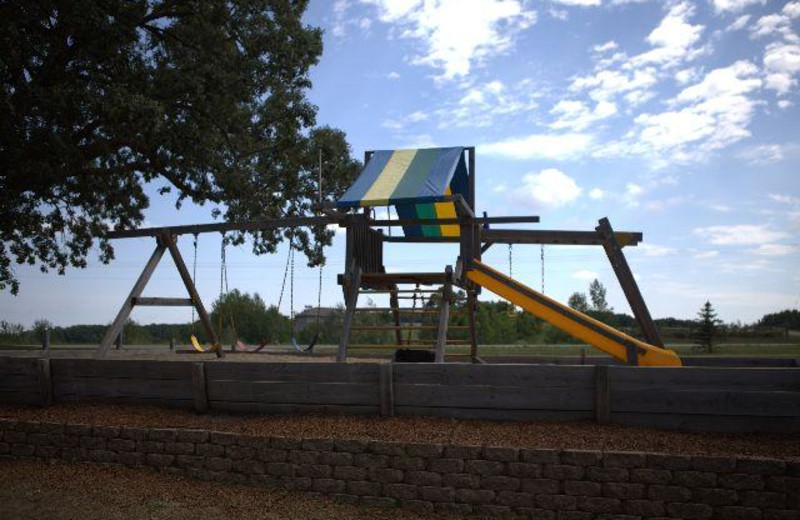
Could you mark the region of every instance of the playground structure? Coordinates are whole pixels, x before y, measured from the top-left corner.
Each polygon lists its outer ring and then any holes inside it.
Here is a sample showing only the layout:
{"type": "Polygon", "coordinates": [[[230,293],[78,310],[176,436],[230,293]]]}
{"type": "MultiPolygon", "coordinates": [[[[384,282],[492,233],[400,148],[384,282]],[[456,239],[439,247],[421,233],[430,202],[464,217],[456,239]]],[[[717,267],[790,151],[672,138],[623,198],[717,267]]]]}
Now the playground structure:
{"type": "Polygon", "coordinates": [[[358,309],[360,294],[388,294],[389,308],[394,323],[370,327],[394,332],[395,344],[381,347],[395,349],[422,348],[435,351],[435,362],[445,361],[450,312],[458,287],[465,295],[471,361],[480,363],[476,327],[477,298],[483,287],[580,340],[630,365],[681,366],[681,361],[674,352],[665,348],[623,253],[623,248],[637,245],[643,239],[640,232],[615,232],[607,218],[601,219],[594,231],[494,229],[492,225],[538,223],[539,216],[477,216],[475,204],[475,147],[454,147],[411,150],[385,150],[366,152],[363,171],[345,194],[333,204],[318,202],[316,216],[113,231],[109,238],[155,237],[155,249],[96,351],[103,357],[117,339],[134,305],[193,306],[218,357],[225,354],[176,243],[181,235],[338,224],[346,230],[345,272],[337,276],[345,298],[345,312],[336,361],[346,362],[349,349],[380,347],[350,344],[351,333],[359,328],[354,315],[371,309],[358,309]],[[642,332],[643,341],[628,335],[556,301],[481,262],[482,254],[495,244],[602,245],[642,332]],[[382,254],[384,243],[459,243],[458,261],[437,272],[387,272],[382,254]],[[187,290],[189,298],[161,298],[141,296],[153,272],[167,250],[171,256],[187,290]],[[435,341],[424,343],[403,337],[402,331],[420,326],[400,319],[403,315],[435,312],[440,316],[435,341]],[[401,308],[400,299],[416,299],[425,294],[435,295],[439,310],[401,308]],[[394,206],[398,219],[372,219],[371,207],[394,206]],[[404,235],[384,234],[380,228],[402,228],[404,235]]]}

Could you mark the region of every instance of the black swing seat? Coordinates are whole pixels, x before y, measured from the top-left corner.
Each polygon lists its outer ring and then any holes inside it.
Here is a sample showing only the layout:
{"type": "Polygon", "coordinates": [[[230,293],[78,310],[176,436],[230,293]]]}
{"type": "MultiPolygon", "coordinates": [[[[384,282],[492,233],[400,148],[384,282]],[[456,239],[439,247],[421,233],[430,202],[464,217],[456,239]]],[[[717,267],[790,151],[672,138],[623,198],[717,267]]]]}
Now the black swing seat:
{"type": "Polygon", "coordinates": [[[319,332],[317,332],[312,339],[310,343],[307,347],[302,347],[298,344],[294,335],[291,336],[291,344],[294,348],[296,350],[301,353],[313,353],[313,350],[319,338],[319,332]]]}

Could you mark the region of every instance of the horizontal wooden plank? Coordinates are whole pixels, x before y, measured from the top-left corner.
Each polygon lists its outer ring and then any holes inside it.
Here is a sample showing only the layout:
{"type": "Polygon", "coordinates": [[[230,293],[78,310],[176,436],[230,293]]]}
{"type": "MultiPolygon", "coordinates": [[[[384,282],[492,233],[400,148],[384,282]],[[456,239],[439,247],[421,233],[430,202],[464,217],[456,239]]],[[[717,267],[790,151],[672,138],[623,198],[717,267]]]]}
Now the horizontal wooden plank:
{"type": "Polygon", "coordinates": [[[374,363],[343,364],[325,363],[287,363],[255,362],[240,362],[227,359],[223,361],[206,362],[205,366],[207,381],[268,381],[334,383],[373,383],[377,384],[379,376],[378,364],[374,363]]]}
{"type": "Polygon", "coordinates": [[[394,393],[396,406],[512,409],[533,410],[594,410],[594,391],[590,389],[564,387],[533,391],[521,391],[519,387],[507,386],[486,386],[412,385],[395,383],[394,393]]]}
{"type": "Polygon", "coordinates": [[[209,400],[249,402],[259,402],[277,404],[315,404],[356,405],[379,405],[379,390],[377,378],[373,384],[349,383],[289,382],[240,381],[207,381],[207,389],[209,400]]]}
{"type": "Polygon", "coordinates": [[[37,361],[38,357],[22,357],[4,356],[0,358],[0,377],[3,377],[7,375],[33,375],[37,374],[37,361]]]}
{"type": "Polygon", "coordinates": [[[686,390],[695,389],[722,390],[726,389],[775,391],[800,391],[800,370],[792,368],[737,368],[715,367],[610,367],[609,374],[612,389],[629,390],[637,389],[645,391],[649,390],[674,389],[686,390]]]}
{"type": "Polygon", "coordinates": [[[92,359],[51,359],[51,372],[54,379],[75,378],[105,378],[128,379],[167,380],[180,380],[191,381],[191,364],[185,361],[109,359],[102,360],[92,359]]]}
{"type": "Polygon", "coordinates": [[[800,433],[800,418],[794,418],[735,415],[726,416],[703,414],[667,414],[614,412],[612,416],[612,423],[628,426],[633,426],[651,428],[672,429],[686,431],[732,433],[762,432],[785,433],[800,433]]]}
{"type": "Polygon", "coordinates": [[[0,403],[7,404],[32,405],[41,405],[41,395],[37,392],[27,391],[23,392],[5,391],[0,391],[0,403]]]}
{"type": "Polygon", "coordinates": [[[683,357],[682,360],[685,366],[702,367],[780,367],[789,368],[798,366],[793,358],[767,357],[683,357]]]}
{"type": "Polygon", "coordinates": [[[0,392],[8,391],[15,392],[29,391],[38,392],[40,387],[39,379],[37,375],[7,374],[0,376],[0,392]]]}
{"type": "Polygon", "coordinates": [[[54,399],[59,400],[66,396],[89,397],[126,397],[172,399],[193,399],[191,381],[151,379],[105,378],[58,378],[53,380],[54,399]]]}
{"type": "Polygon", "coordinates": [[[511,421],[565,421],[590,420],[594,418],[594,413],[590,411],[535,410],[503,410],[488,408],[455,408],[447,407],[443,408],[406,406],[395,406],[395,415],[431,416],[464,419],[474,419],[500,421],[504,420],[511,421]]]}
{"type": "Polygon", "coordinates": [[[275,414],[318,413],[350,414],[365,415],[377,415],[380,407],[359,405],[352,406],[346,405],[298,404],[251,402],[217,401],[209,401],[211,411],[222,412],[275,414]]]}
{"type": "Polygon", "coordinates": [[[129,404],[155,406],[161,406],[170,408],[193,409],[194,405],[194,400],[178,399],[166,399],[155,397],[141,397],[119,396],[104,397],[102,396],[89,396],[89,397],[70,395],[66,395],[59,399],[62,402],[75,402],[121,404],[129,404]]]}
{"type": "Polygon", "coordinates": [[[583,366],[573,366],[567,367],[557,366],[520,365],[460,364],[429,364],[395,363],[394,368],[395,384],[481,385],[512,386],[527,388],[568,387],[577,388],[593,388],[593,367],[583,366]]]}
{"type": "Polygon", "coordinates": [[[741,415],[758,416],[789,417],[800,418],[800,392],[771,391],[767,392],[754,391],[698,390],[661,389],[657,392],[644,393],[638,390],[616,391],[612,381],[611,400],[611,412],[642,412],[653,413],[741,415]]]}

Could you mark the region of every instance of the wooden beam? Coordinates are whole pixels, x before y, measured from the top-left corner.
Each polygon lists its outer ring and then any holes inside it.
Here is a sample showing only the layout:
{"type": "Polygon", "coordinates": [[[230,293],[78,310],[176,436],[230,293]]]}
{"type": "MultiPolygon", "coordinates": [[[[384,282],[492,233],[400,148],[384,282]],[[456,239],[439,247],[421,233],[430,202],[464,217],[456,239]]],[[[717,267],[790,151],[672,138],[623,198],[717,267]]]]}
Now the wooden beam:
{"type": "Polygon", "coordinates": [[[391,417],[394,415],[393,362],[381,363],[379,371],[380,410],[381,417],[391,417]]]}
{"type": "Polygon", "coordinates": [[[599,365],[595,367],[595,417],[598,424],[609,424],[611,421],[609,372],[609,366],[599,365]]]}
{"type": "Polygon", "coordinates": [[[604,238],[603,247],[637,321],[641,328],[648,343],[663,348],[664,343],[659,331],[654,322],[625,257],[621,247],[617,239],[617,235],[611,226],[610,222],[606,217],[599,221],[596,231],[604,238]]]}
{"type": "Polygon", "coordinates": [[[349,278],[346,288],[345,286],[347,297],[346,308],[337,356],[337,362],[346,362],[347,356],[347,351],[353,318],[357,304],[361,282],[361,269],[352,262],[351,265],[351,271],[349,274],[349,278]]]}
{"type": "Polygon", "coordinates": [[[50,360],[46,358],[37,359],[37,369],[40,392],[41,406],[45,407],[52,404],[53,396],[53,389],[51,373],[50,360]]]}
{"type": "Polygon", "coordinates": [[[175,241],[175,237],[163,234],[161,239],[168,249],[184,284],[196,309],[199,318],[212,345],[215,345],[215,352],[218,358],[224,357],[223,349],[215,332],[198,292],[197,291],[191,276],[178,249],[175,241]]]}
{"type": "Polygon", "coordinates": [[[478,358],[478,353],[476,323],[477,302],[477,298],[473,291],[469,291],[468,294],[467,305],[468,309],[467,310],[469,322],[470,346],[470,356],[474,363],[478,358]]]}
{"type": "Polygon", "coordinates": [[[159,239],[155,249],[136,282],[129,295],[124,301],[122,307],[114,320],[102,339],[96,355],[100,357],[105,356],[113,343],[120,333],[133,308],[133,299],[139,297],[146,286],[163,255],[166,250],[166,245],[159,239]]]}
{"type": "Polygon", "coordinates": [[[207,387],[207,382],[205,372],[205,366],[203,362],[192,363],[192,385],[194,404],[194,408],[197,413],[206,413],[209,409],[209,405],[207,387]]]}
{"type": "Polygon", "coordinates": [[[155,297],[138,297],[133,299],[132,304],[135,306],[193,306],[193,301],[189,298],[177,298],[155,297]]]}
{"type": "Polygon", "coordinates": [[[204,224],[135,229],[129,230],[116,230],[108,233],[107,238],[114,239],[148,237],[158,237],[164,235],[177,236],[185,234],[196,234],[216,232],[221,233],[228,231],[254,231],[268,229],[295,227],[311,227],[339,223],[342,217],[322,216],[312,217],[288,217],[276,219],[260,219],[256,220],[212,223],[204,224]]]}
{"type": "Polygon", "coordinates": [[[447,336],[449,317],[449,308],[452,297],[452,291],[453,271],[452,266],[447,265],[445,272],[446,281],[443,288],[440,306],[440,316],[436,343],[435,358],[435,363],[443,363],[445,358],[445,347],[447,340],[447,336]]]}
{"type": "MultiPolygon", "coordinates": [[[[483,229],[482,238],[483,243],[526,244],[584,245],[604,245],[606,238],[598,231],[544,230],[483,229]]],[[[642,232],[617,232],[616,236],[620,247],[637,245],[642,239],[642,232]]]]}

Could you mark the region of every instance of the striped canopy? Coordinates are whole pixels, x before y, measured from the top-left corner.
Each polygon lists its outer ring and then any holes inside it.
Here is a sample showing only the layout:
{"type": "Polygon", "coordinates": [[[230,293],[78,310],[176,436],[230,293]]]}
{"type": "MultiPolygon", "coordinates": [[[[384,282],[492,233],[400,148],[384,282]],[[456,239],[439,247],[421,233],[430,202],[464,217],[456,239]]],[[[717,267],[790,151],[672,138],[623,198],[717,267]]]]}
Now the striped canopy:
{"type": "MultiPolygon", "coordinates": [[[[375,151],[354,183],[337,202],[337,207],[344,208],[394,205],[400,218],[453,218],[457,215],[453,202],[440,202],[443,196],[460,194],[468,199],[469,186],[463,147],[375,151]]],[[[404,226],[405,236],[459,236],[459,225],[427,225],[423,226],[404,226]]]]}

